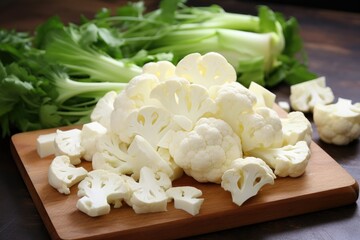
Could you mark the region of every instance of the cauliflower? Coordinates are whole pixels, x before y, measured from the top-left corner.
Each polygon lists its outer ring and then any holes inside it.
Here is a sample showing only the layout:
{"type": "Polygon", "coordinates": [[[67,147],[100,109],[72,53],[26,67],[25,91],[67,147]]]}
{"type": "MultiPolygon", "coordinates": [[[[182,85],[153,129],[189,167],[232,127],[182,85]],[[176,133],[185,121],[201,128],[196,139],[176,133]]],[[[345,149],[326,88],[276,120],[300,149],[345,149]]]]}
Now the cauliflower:
{"type": "Polygon", "coordinates": [[[197,53],[190,54],[186,56],[177,64],[175,72],[177,76],[182,77],[188,80],[193,83],[201,85],[207,88],[217,85],[221,85],[225,83],[235,82],[237,78],[236,71],[229,62],[221,55],[214,52],[210,52],[202,56],[201,54],[197,53]]]}
{"type": "Polygon", "coordinates": [[[256,195],[261,188],[266,184],[274,184],[274,180],[276,177],[272,171],[266,163],[262,160],[258,158],[252,157],[248,157],[243,159],[241,158],[234,160],[231,165],[231,168],[225,171],[222,177],[221,183],[221,187],[225,190],[231,192],[232,200],[234,203],[240,206],[247,200],[252,197],[256,195]]]}
{"type": "Polygon", "coordinates": [[[154,99],[150,99],[150,93],[154,87],[159,84],[159,80],[155,75],[149,74],[142,74],[131,79],[125,89],[118,94],[115,99],[113,104],[114,108],[110,115],[110,125],[111,131],[120,134],[125,130],[123,127],[127,117],[132,111],[146,105],[150,105],[159,106],[158,102],[154,99]]]}
{"type": "Polygon", "coordinates": [[[244,152],[248,152],[254,149],[259,148],[266,148],[274,146],[281,146],[282,140],[282,126],[281,121],[279,117],[275,111],[266,107],[257,107],[254,112],[240,115],[240,127],[241,131],[240,135],[242,146],[244,152]]]}
{"type": "Polygon", "coordinates": [[[203,116],[208,113],[216,113],[216,106],[213,100],[209,96],[208,90],[199,85],[195,84],[191,84],[186,81],[173,80],[169,80],[160,84],[154,88],[150,95],[153,99],[154,98],[158,99],[161,103],[163,107],[176,116],[182,116],[190,120],[191,123],[194,123],[203,116]]]}
{"type": "Polygon", "coordinates": [[[134,179],[138,179],[142,167],[147,166],[156,172],[161,171],[167,174],[171,177],[173,177],[174,171],[170,165],[170,163],[163,159],[155,149],[144,138],[139,135],[136,136],[128,148],[124,147],[121,147],[121,142],[117,136],[113,134],[107,134],[98,140],[98,151],[94,154],[92,164],[93,169],[104,169],[119,174],[131,174],[134,179]]]}
{"type": "Polygon", "coordinates": [[[311,153],[310,149],[305,141],[300,141],[293,145],[287,145],[283,147],[279,148],[271,148],[255,149],[249,152],[250,155],[263,159],[270,167],[274,169],[274,173],[278,176],[283,177],[291,176],[289,177],[297,177],[302,175],[305,171],[311,153]]]}
{"type": "Polygon", "coordinates": [[[90,116],[91,121],[100,123],[102,125],[107,129],[110,129],[110,117],[112,112],[114,108],[114,102],[117,96],[117,94],[115,91],[111,91],[107,93],[101,98],[100,98],[92,112],[90,116]]]}
{"type": "Polygon", "coordinates": [[[272,108],[274,104],[276,96],[276,95],[257,83],[255,82],[251,82],[249,87],[249,91],[253,93],[256,97],[257,101],[256,102],[256,107],[265,107],[272,108]]]}
{"type": "Polygon", "coordinates": [[[310,122],[309,121],[302,112],[295,111],[297,112],[290,112],[287,116],[287,118],[281,118],[283,137],[283,145],[293,145],[297,143],[299,141],[306,141],[309,147],[310,146],[312,139],[312,127],[310,122]]]}
{"type": "Polygon", "coordinates": [[[339,98],[337,103],[329,105],[316,105],[313,114],[314,122],[317,128],[320,138],[325,142],[338,145],[345,145],[356,139],[360,137],[360,103],[352,104],[351,100],[339,98]]]}
{"type": "Polygon", "coordinates": [[[56,134],[57,133],[51,133],[47,134],[39,135],[36,140],[36,147],[38,155],[42,158],[55,154],[55,147],[54,142],[56,134]]]}
{"type": "Polygon", "coordinates": [[[226,83],[220,86],[213,87],[210,89],[212,97],[214,99],[217,106],[217,111],[215,116],[227,122],[237,134],[240,134],[240,122],[239,116],[244,113],[248,113],[253,111],[253,108],[256,102],[256,96],[238,82],[234,82],[230,83],[226,83]]]}
{"type": "Polygon", "coordinates": [[[155,173],[152,169],[147,167],[143,167],[140,171],[140,176],[139,183],[133,183],[129,186],[131,186],[132,193],[129,199],[128,203],[133,209],[137,213],[162,212],[167,210],[167,206],[168,198],[165,191],[171,187],[172,183],[167,174],[161,172],[155,173]]]}
{"type": "Polygon", "coordinates": [[[326,87],[326,81],[325,77],[321,77],[316,79],[297,84],[291,86],[290,91],[291,91],[290,96],[290,104],[293,109],[297,111],[307,112],[311,112],[316,104],[321,104],[325,105],[330,103],[334,101],[334,96],[332,91],[330,87],[326,87]]]}
{"type": "Polygon", "coordinates": [[[193,130],[189,132],[185,131],[180,131],[176,133],[170,146],[170,152],[176,164],[182,168],[186,174],[191,176],[199,182],[209,182],[220,183],[222,174],[229,168],[232,161],[237,158],[242,157],[242,151],[239,137],[235,134],[229,125],[223,120],[212,118],[201,118],[196,124],[193,130]]]}
{"type": "Polygon", "coordinates": [[[130,113],[127,118],[123,125],[124,131],[119,133],[120,140],[121,140],[129,144],[136,135],[140,135],[146,139],[156,150],[158,145],[158,144],[161,139],[166,133],[170,129],[176,129],[176,125],[172,121],[172,117],[170,113],[165,109],[153,106],[144,106],[130,113]]]}
{"type": "Polygon", "coordinates": [[[70,159],[71,164],[76,165],[80,163],[81,163],[81,158],[84,152],[84,150],[82,146],[81,145],[81,130],[77,129],[73,129],[65,131],[59,130],[56,131],[56,135],[54,140],[55,148],[55,155],[58,156],[63,155],[67,155],[70,159]]]}
{"type": "Polygon", "coordinates": [[[150,62],[145,64],[142,69],[143,69],[143,73],[152,74],[156,76],[161,82],[164,81],[171,79],[176,77],[175,70],[176,68],[171,62],[167,61],[160,61],[156,62],[150,62]]]}
{"type": "Polygon", "coordinates": [[[48,181],[50,185],[58,190],[58,192],[65,194],[70,194],[70,190],[69,188],[83,179],[84,179],[88,172],[82,167],[76,167],[70,163],[70,158],[65,155],[61,155],[63,156],[58,156],[53,159],[50,165],[48,172],[48,181]]]}
{"type": "Polygon", "coordinates": [[[184,186],[180,187],[175,187],[169,188],[166,192],[166,193],[169,198],[174,200],[174,207],[177,209],[181,209],[187,212],[192,215],[196,215],[199,213],[201,206],[204,201],[204,199],[198,197],[202,196],[202,191],[194,187],[188,186],[184,186]]]}
{"type": "Polygon", "coordinates": [[[78,197],[81,197],[77,202],[76,207],[81,211],[92,217],[104,215],[110,213],[110,204],[113,204],[116,209],[122,206],[121,201],[125,199],[129,198],[130,191],[128,185],[124,179],[120,176],[116,174],[103,170],[94,170],[89,172],[86,178],[81,181],[78,186],[78,197]]]}
{"type": "Polygon", "coordinates": [[[107,133],[107,128],[106,128],[101,124],[95,121],[93,122],[87,123],[83,125],[81,132],[81,140],[80,144],[84,150],[83,158],[88,161],[91,161],[92,159],[93,154],[97,151],[96,146],[97,140],[102,136],[107,133]]]}

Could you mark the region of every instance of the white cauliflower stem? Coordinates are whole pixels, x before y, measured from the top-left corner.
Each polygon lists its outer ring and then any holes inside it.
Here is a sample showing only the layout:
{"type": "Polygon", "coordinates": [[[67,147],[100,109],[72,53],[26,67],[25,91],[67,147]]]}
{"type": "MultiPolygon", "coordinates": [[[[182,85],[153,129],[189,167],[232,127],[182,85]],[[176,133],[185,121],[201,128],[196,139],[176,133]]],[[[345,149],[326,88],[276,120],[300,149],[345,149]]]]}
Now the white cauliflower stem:
{"type": "Polygon", "coordinates": [[[235,134],[230,126],[223,120],[212,118],[201,118],[196,124],[193,130],[189,132],[178,131],[170,147],[170,152],[176,164],[183,168],[186,174],[191,176],[200,182],[212,182],[219,183],[223,173],[230,165],[233,160],[242,156],[242,151],[239,137],[235,134]]]}
{"type": "Polygon", "coordinates": [[[321,104],[325,105],[333,102],[334,98],[333,92],[330,87],[326,87],[326,82],[325,77],[321,77],[316,79],[297,84],[291,86],[290,103],[292,108],[297,111],[307,112],[311,112],[316,104],[321,104]]]}
{"type": "Polygon", "coordinates": [[[273,148],[255,149],[249,152],[251,155],[262,159],[272,168],[274,169],[274,173],[278,176],[283,177],[291,176],[289,177],[297,177],[302,175],[305,171],[311,153],[310,149],[305,141],[300,141],[293,145],[287,145],[283,147],[279,148],[273,148]]]}
{"type": "Polygon", "coordinates": [[[360,103],[352,104],[351,100],[339,98],[337,103],[329,105],[316,105],[314,109],[314,113],[313,115],[315,124],[319,133],[320,138],[325,142],[338,145],[345,145],[356,139],[360,137],[360,103]]]}
{"type": "Polygon", "coordinates": [[[120,176],[116,174],[103,170],[94,170],[89,172],[87,177],[79,183],[78,188],[79,187],[78,196],[81,197],[78,201],[76,205],[79,210],[83,212],[92,217],[94,217],[110,213],[110,204],[114,204],[114,207],[121,207],[121,201],[128,198],[129,192],[129,188],[124,179],[120,176]]]}
{"type": "Polygon", "coordinates": [[[47,134],[41,135],[37,138],[36,142],[36,146],[38,155],[42,158],[46,157],[50,155],[55,154],[55,147],[54,142],[56,134],[57,133],[51,133],[47,134]]]}
{"type": "Polygon", "coordinates": [[[248,157],[243,159],[241,158],[237,159],[232,162],[231,168],[226,171],[225,172],[222,177],[221,186],[223,188],[227,191],[231,192],[232,200],[234,203],[240,206],[247,200],[252,197],[256,195],[261,188],[266,184],[273,184],[276,177],[275,176],[272,171],[264,161],[258,158],[248,157]]]}
{"type": "Polygon", "coordinates": [[[70,160],[68,156],[62,155],[64,156],[58,156],[54,158],[50,165],[48,173],[48,180],[50,185],[55,188],[61,193],[66,194],[70,194],[70,187],[77,183],[86,177],[87,171],[82,167],[76,167],[70,163],[70,160]]]}
{"type": "Polygon", "coordinates": [[[302,141],[306,141],[309,147],[310,146],[312,139],[312,127],[310,122],[305,116],[302,112],[290,112],[287,116],[287,118],[282,118],[281,120],[282,124],[283,140],[283,145],[295,145],[297,142],[302,141]]]}
{"type": "Polygon", "coordinates": [[[175,187],[169,188],[166,192],[167,196],[172,199],[174,200],[174,207],[177,209],[181,209],[187,212],[192,215],[196,215],[199,213],[201,206],[204,201],[204,199],[202,198],[198,198],[202,196],[202,191],[194,187],[188,186],[184,186],[182,187],[175,187]]]}

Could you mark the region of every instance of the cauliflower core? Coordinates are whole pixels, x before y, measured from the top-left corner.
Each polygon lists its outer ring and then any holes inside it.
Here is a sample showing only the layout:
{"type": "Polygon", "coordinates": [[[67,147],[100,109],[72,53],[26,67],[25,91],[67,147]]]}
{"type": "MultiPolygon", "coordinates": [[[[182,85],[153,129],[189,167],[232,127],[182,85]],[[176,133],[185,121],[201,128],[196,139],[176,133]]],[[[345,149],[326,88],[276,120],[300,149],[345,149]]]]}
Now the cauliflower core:
{"type": "Polygon", "coordinates": [[[183,168],[185,173],[200,182],[209,182],[220,183],[222,174],[227,170],[233,160],[242,156],[242,151],[240,139],[233,131],[229,124],[222,120],[214,118],[201,118],[196,124],[193,130],[189,132],[179,131],[174,138],[170,151],[176,164],[183,168]]]}

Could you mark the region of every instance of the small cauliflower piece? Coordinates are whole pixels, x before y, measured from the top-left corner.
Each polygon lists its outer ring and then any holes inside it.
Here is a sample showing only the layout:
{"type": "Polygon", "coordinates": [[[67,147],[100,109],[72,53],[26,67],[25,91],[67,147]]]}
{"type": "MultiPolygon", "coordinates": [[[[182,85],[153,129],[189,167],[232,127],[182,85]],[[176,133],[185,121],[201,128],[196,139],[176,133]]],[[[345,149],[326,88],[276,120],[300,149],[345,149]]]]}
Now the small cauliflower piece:
{"type": "Polygon", "coordinates": [[[56,132],[55,141],[54,139],[55,151],[55,155],[58,156],[63,155],[67,155],[70,159],[71,164],[76,165],[80,163],[81,163],[81,158],[84,152],[84,150],[82,146],[81,145],[81,130],[77,129],[73,129],[64,131],[58,129],[56,132]]]}
{"type": "Polygon", "coordinates": [[[242,157],[242,151],[240,139],[226,122],[220,119],[212,118],[201,118],[196,124],[193,130],[189,132],[185,131],[178,131],[173,138],[169,148],[171,156],[172,156],[176,164],[182,168],[187,175],[191,176],[199,182],[209,182],[220,183],[222,174],[229,168],[232,161],[237,158],[242,157]]]}
{"type": "Polygon", "coordinates": [[[290,112],[290,106],[288,102],[286,101],[279,101],[278,104],[278,106],[282,109],[287,112],[290,112]]]}
{"type": "Polygon", "coordinates": [[[76,167],[70,163],[69,157],[65,155],[61,155],[63,156],[58,156],[53,159],[49,167],[48,174],[48,180],[49,184],[63,194],[70,194],[70,187],[84,179],[87,175],[87,171],[82,167],[76,167]]]}
{"type": "Polygon", "coordinates": [[[291,86],[290,91],[291,91],[290,96],[290,103],[292,108],[297,111],[308,112],[313,111],[314,106],[320,104],[325,105],[331,103],[334,99],[334,95],[331,88],[326,86],[326,81],[325,77],[319,77],[319,78],[301,83],[297,84],[291,86]]]}
{"type": "Polygon", "coordinates": [[[110,128],[110,118],[111,114],[114,109],[114,102],[118,94],[114,91],[109,91],[111,92],[106,93],[103,97],[99,99],[97,103],[90,116],[91,121],[95,121],[99,123],[107,129],[109,130],[110,128]]]}
{"type": "Polygon", "coordinates": [[[83,125],[81,132],[81,145],[84,150],[83,158],[88,161],[92,161],[92,157],[95,152],[97,151],[96,144],[98,139],[102,136],[107,133],[107,128],[106,128],[101,124],[95,121],[93,122],[87,123],[83,125]]]}
{"type": "Polygon", "coordinates": [[[203,55],[197,53],[193,53],[186,56],[177,64],[175,72],[177,76],[182,77],[190,81],[190,82],[204,86],[206,88],[217,85],[221,85],[225,83],[235,82],[237,78],[236,72],[234,68],[220,53],[210,52],[203,55]]]}
{"type": "Polygon", "coordinates": [[[256,195],[262,187],[266,184],[274,184],[274,180],[276,177],[273,172],[267,164],[262,160],[258,158],[252,157],[247,157],[243,159],[241,158],[232,161],[231,168],[224,172],[221,183],[221,187],[225,190],[230,192],[232,197],[232,201],[240,207],[246,200],[256,195]]]}
{"type": "Polygon", "coordinates": [[[176,68],[171,62],[167,61],[160,61],[156,62],[151,62],[147,63],[142,67],[143,71],[143,73],[152,74],[156,76],[159,80],[161,82],[174,78],[176,76],[175,72],[176,68]]]}
{"type": "Polygon", "coordinates": [[[39,135],[36,141],[36,147],[38,155],[42,158],[55,154],[55,147],[54,142],[56,134],[57,133],[51,133],[47,134],[39,135]]]}
{"type": "Polygon", "coordinates": [[[135,183],[131,184],[132,188],[132,194],[128,203],[133,209],[137,214],[155,212],[162,212],[167,210],[167,206],[168,198],[165,191],[171,187],[171,181],[167,174],[160,172],[155,173],[151,168],[147,167],[143,167],[140,171],[140,176],[138,185],[135,183]]]}
{"type": "Polygon", "coordinates": [[[110,204],[114,204],[115,208],[121,207],[121,202],[123,199],[127,199],[130,192],[127,182],[120,176],[114,173],[109,172],[104,170],[94,170],[89,172],[86,178],[81,181],[78,185],[78,197],[82,197],[77,201],[76,207],[81,211],[92,217],[104,215],[110,213],[110,204]]]}
{"type": "Polygon", "coordinates": [[[217,106],[217,111],[214,115],[219,118],[227,122],[237,134],[240,134],[240,127],[241,127],[238,116],[242,114],[252,112],[254,106],[256,102],[256,96],[238,82],[233,82],[231,83],[226,83],[220,86],[212,87],[209,91],[217,106]]]}
{"type": "Polygon", "coordinates": [[[257,100],[256,103],[255,107],[264,107],[273,108],[274,102],[275,104],[276,95],[257,83],[255,82],[251,82],[249,87],[249,91],[253,93],[256,97],[257,100]]]}
{"type": "Polygon", "coordinates": [[[190,186],[183,186],[181,187],[175,187],[169,188],[166,192],[166,193],[169,198],[174,200],[174,206],[176,209],[180,209],[185,211],[194,216],[198,214],[200,210],[201,206],[204,201],[204,199],[202,198],[198,198],[202,196],[202,191],[194,187],[190,186]]]}
{"type": "Polygon", "coordinates": [[[302,112],[296,111],[294,112],[290,112],[287,116],[286,118],[281,118],[283,137],[283,146],[288,145],[294,145],[299,141],[306,141],[309,147],[310,146],[312,139],[312,127],[310,122],[305,116],[302,112]]]}
{"type": "Polygon", "coordinates": [[[307,165],[310,158],[311,152],[309,147],[305,141],[300,141],[293,145],[287,145],[280,148],[273,148],[255,149],[249,152],[250,155],[263,159],[274,171],[277,176],[284,177],[290,176],[291,177],[298,177],[302,175],[305,171],[307,165]]]}
{"type": "Polygon", "coordinates": [[[254,112],[243,114],[239,116],[241,133],[240,134],[241,141],[243,150],[245,153],[257,148],[266,148],[274,146],[277,147],[281,146],[282,140],[282,126],[281,121],[277,113],[273,110],[269,108],[265,107],[259,107],[254,110],[254,112]]]}
{"type": "Polygon", "coordinates": [[[313,114],[314,122],[317,128],[320,137],[324,142],[337,145],[345,145],[356,139],[360,138],[360,103],[352,104],[351,100],[340,98],[335,104],[325,105],[316,105],[313,114]]]}

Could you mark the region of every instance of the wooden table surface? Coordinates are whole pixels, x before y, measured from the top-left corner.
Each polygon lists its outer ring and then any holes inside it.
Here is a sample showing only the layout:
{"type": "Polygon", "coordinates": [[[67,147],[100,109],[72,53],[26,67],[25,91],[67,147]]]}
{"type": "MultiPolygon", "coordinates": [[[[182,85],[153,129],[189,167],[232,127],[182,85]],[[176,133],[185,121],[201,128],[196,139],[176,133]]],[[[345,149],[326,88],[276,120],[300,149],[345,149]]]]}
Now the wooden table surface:
{"type": "MultiPolygon", "coordinates": [[[[295,16],[300,23],[306,50],[308,54],[310,69],[321,75],[326,76],[327,82],[336,96],[350,99],[360,103],[360,14],[330,10],[271,4],[267,4],[274,10],[282,12],[287,16],[295,16]]],[[[293,217],[266,222],[262,223],[189,238],[190,239],[304,239],[355,239],[360,236],[360,211],[357,206],[360,202],[358,199],[356,204],[293,217]]],[[[0,239],[49,239],[49,235],[37,211],[20,174],[10,153],[9,138],[0,140],[0,239]]],[[[90,17],[100,7],[115,7],[126,1],[99,1],[87,1],[83,0],[73,1],[66,0],[58,1],[32,0],[31,1],[19,0],[0,3],[0,28],[15,28],[19,30],[32,30],[35,26],[54,14],[58,15],[65,21],[77,21],[81,13],[90,17]]],[[[323,143],[319,139],[315,128],[313,140],[318,144],[360,183],[360,141],[356,140],[347,146],[336,146],[323,143]]],[[[257,6],[253,3],[244,3],[233,0],[225,0],[221,1],[188,1],[193,5],[216,3],[221,5],[228,11],[255,14],[257,6]]],[[[288,100],[289,94],[289,87],[284,84],[271,90],[277,94],[277,100],[288,100]]],[[[147,3],[152,8],[156,6],[155,1],[147,3]]],[[[311,115],[307,115],[311,121],[311,115]]]]}

